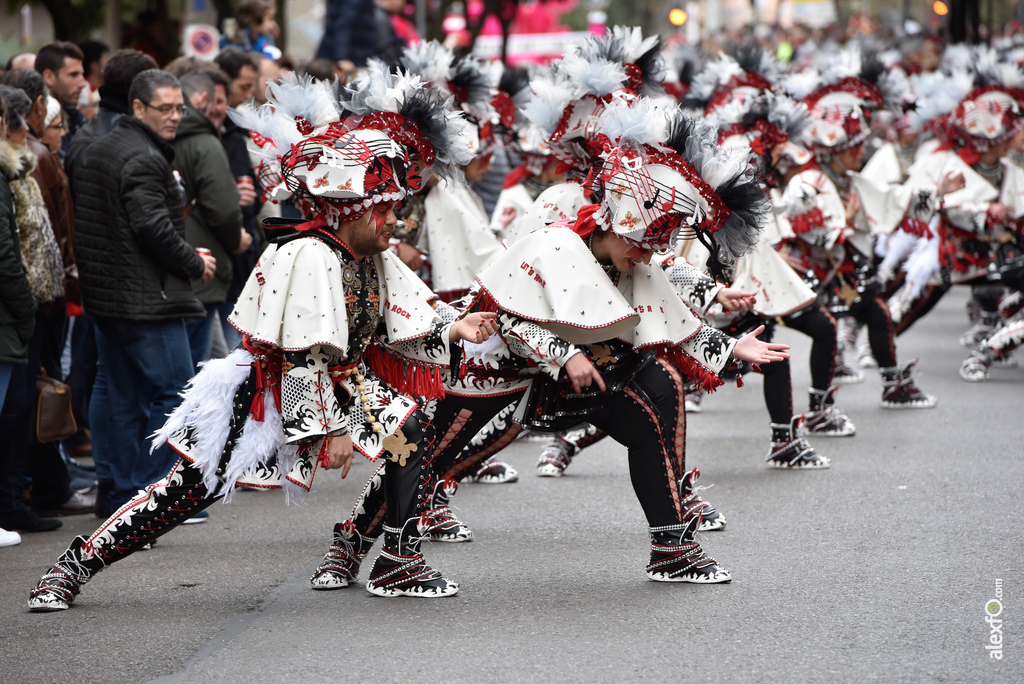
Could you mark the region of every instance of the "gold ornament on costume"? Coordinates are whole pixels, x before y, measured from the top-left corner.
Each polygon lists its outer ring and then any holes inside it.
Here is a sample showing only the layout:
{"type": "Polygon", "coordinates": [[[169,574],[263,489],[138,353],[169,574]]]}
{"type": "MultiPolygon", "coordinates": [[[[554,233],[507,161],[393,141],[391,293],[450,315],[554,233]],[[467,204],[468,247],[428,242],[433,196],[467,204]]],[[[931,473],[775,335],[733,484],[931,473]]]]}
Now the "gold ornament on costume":
{"type": "Polygon", "coordinates": [[[388,452],[387,459],[393,462],[397,462],[400,466],[404,467],[412,453],[418,450],[418,445],[414,443],[409,443],[406,438],[403,431],[399,429],[392,435],[384,439],[382,444],[385,450],[388,452]]]}

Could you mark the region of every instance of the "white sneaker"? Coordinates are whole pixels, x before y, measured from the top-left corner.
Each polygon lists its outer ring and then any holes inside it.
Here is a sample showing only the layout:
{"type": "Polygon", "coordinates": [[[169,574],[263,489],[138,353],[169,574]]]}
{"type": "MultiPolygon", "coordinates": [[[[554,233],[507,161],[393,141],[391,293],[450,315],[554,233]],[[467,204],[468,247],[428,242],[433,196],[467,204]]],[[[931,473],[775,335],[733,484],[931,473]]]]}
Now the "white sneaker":
{"type": "Polygon", "coordinates": [[[19,533],[15,531],[9,531],[0,527],[0,547],[11,546],[16,545],[21,543],[21,537],[19,533]]]}
{"type": "Polygon", "coordinates": [[[684,409],[686,413],[701,413],[701,402],[704,392],[700,390],[696,390],[684,394],[684,409]]]}
{"type": "Polygon", "coordinates": [[[878,362],[874,357],[869,343],[866,341],[859,345],[857,350],[858,358],[858,364],[860,368],[878,368],[878,362]]]}

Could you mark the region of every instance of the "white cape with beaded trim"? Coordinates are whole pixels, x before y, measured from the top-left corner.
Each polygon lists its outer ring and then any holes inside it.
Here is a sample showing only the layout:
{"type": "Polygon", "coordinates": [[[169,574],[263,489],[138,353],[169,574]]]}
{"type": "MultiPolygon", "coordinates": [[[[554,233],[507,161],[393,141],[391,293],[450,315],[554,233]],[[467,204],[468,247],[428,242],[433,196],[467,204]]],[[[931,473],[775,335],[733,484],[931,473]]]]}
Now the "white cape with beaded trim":
{"type": "MultiPolygon", "coordinates": [[[[288,351],[301,351],[321,344],[331,346],[348,356],[348,327],[346,307],[331,295],[332,290],[341,291],[344,278],[354,276],[340,260],[332,248],[317,238],[299,238],[281,246],[271,245],[264,252],[245,285],[228,320],[234,327],[254,340],[288,351]]],[[[425,336],[438,319],[428,302],[436,297],[423,282],[392,254],[385,252],[373,257],[379,279],[381,295],[380,312],[385,322],[389,341],[393,343],[425,336]]]]}
{"type": "Polygon", "coordinates": [[[551,226],[536,230],[515,243],[476,279],[484,291],[504,310],[525,319],[533,321],[573,344],[589,344],[618,338],[640,349],[662,344],[677,345],[691,338],[702,327],[699,319],[680,299],[660,267],[640,264],[613,283],[580,237],[568,228],[551,226]]]}
{"type": "MultiPolygon", "coordinates": [[[[210,491],[220,491],[228,501],[235,487],[284,488],[289,500],[300,500],[310,488],[323,438],[301,446],[286,443],[282,419],[270,390],[263,395],[264,417],[259,421],[248,415],[223,475],[216,472],[229,435],[231,418],[240,406],[235,406],[238,390],[250,375],[254,357],[247,349],[236,349],[226,358],[207,362],[184,390],[183,401],[154,436],[154,444],[165,442],[199,468],[210,491]]],[[[251,338],[286,351],[299,351],[318,346],[330,346],[349,357],[346,303],[341,297],[347,267],[330,246],[315,238],[300,238],[281,246],[268,246],[250,277],[229,320],[233,325],[251,338]]],[[[384,253],[373,257],[380,285],[380,311],[389,343],[395,344],[427,336],[440,319],[428,303],[435,295],[393,255],[384,253]]],[[[384,441],[392,438],[398,446],[407,446],[399,429],[417,403],[385,386],[360,363],[359,370],[367,376],[365,397],[384,429],[375,433],[355,409],[346,418],[355,448],[373,461],[385,450],[384,441]]],[[[404,347],[410,358],[446,366],[451,351],[446,343],[419,354],[412,344],[404,347]]],[[[340,380],[350,395],[358,396],[353,377],[340,380]]]]}
{"type": "Polygon", "coordinates": [[[475,275],[504,251],[503,246],[490,228],[488,218],[482,202],[469,187],[438,185],[430,190],[424,201],[425,218],[421,231],[425,232],[426,243],[422,243],[430,257],[432,289],[438,293],[452,292],[471,288],[475,275]]]}

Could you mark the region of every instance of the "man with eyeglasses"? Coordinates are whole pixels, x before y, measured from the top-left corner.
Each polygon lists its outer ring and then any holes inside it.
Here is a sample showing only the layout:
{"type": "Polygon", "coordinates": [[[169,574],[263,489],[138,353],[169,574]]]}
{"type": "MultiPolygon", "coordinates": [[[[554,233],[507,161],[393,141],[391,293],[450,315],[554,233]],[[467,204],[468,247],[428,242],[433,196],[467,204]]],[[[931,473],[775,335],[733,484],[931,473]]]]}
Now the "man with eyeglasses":
{"type": "Polygon", "coordinates": [[[76,227],[75,246],[79,261],[83,306],[95,323],[99,364],[89,414],[95,450],[107,454],[113,483],[110,508],[115,511],[137,491],[166,474],[175,459],[165,446],[150,453],[145,443],[146,436],[153,433],[180,401],[178,393],[194,373],[184,320],[205,316],[205,308],[191,292],[190,278],[208,282],[215,274],[216,258],[199,254],[185,241],[183,190],[171,164],[174,154],[171,144],[181,121],[184,102],[179,80],[164,71],[153,69],[140,72],[130,84],[128,112],[109,133],[95,141],[83,155],[75,172],[76,227]]]}

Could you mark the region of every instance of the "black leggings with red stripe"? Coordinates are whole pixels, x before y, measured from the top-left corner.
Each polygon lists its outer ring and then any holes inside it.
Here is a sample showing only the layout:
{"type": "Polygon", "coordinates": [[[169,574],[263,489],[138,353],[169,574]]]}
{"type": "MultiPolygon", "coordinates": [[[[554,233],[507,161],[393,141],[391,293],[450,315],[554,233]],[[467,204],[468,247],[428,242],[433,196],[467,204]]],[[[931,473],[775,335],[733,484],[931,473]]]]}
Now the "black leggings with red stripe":
{"type": "MultiPolygon", "coordinates": [[[[684,378],[675,367],[664,361],[653,361],[642,369],[623,391],[605,394],[601,407],[585,416],[586,420],[627,448],[632,485],[651,526],[673,525],[683,522],[680,482],[685,472],[685,445],[684,378]]],[[[499,397],[466,398],[450,395],[440,402],[431,416],[437,444],[431,461],[438,480],[451,476],[458,479],[474,470],[483,461],[511,442],[519,430],[518,425],[503,431],[494,431],[491,443],[471,449],[465,448],[476,434],[496,415],[519,400],[521,393],[499,397]]],[[[357,531],[370,538],[378,537],[385,504],[374,474],[353,511],[353,522],[357,531]]]]}
{"type": "MultiPolygon", "coordinates": [[[[513,429],[491,434],[492,443],[473,450],[465,449],[475,435],[488,425],[493,418],[507,408],[516,404],[522,395],[521,391],[501,396],[468,398],[449,394],[437,404],[428,421],[430,436],[424,447],[431,450],[426,456],[429,472],[425,468],[418,494],[417,516],[430,508],[434,485],[438,481],[452,476],[458,481],[474,471],[481,462],[504,446],[512,442],[519,430],[518,425],[513,429]]],[[[383,464],[370,478],[353,510],[352,521],[357,531],[365,537],[376,538],[382,533],[381,525],[388,514],[382,477],[383,464]]]]}
{"type": "MultiPolygon", "coordinates": [[[[149,486],[120,508],[83,542],[85,551],[82,561],[93,573],[112,563],[123,559],[150,542],[165,534],[222,498],[220,493],[209,493],[200,470],[182,457],[172,468],[166,478],[149,486]]],[[[399,527],[409,518],[415,516],[421,504],[417,497],[419,492],[431,486],[429,458],[429,432],[421,427],[421,423],[428,423],[421,414],[412,414],[401,428],[407,440],[424,447],[411,452],[403,464],[392,460],[385,460],[386,476],[379,479],[380,499],[390,502],[390,512],[386,519],[389,525],[399,527]]],[[[231,456],[226,454],[221,465],[222,472],[231,456]]]]}

